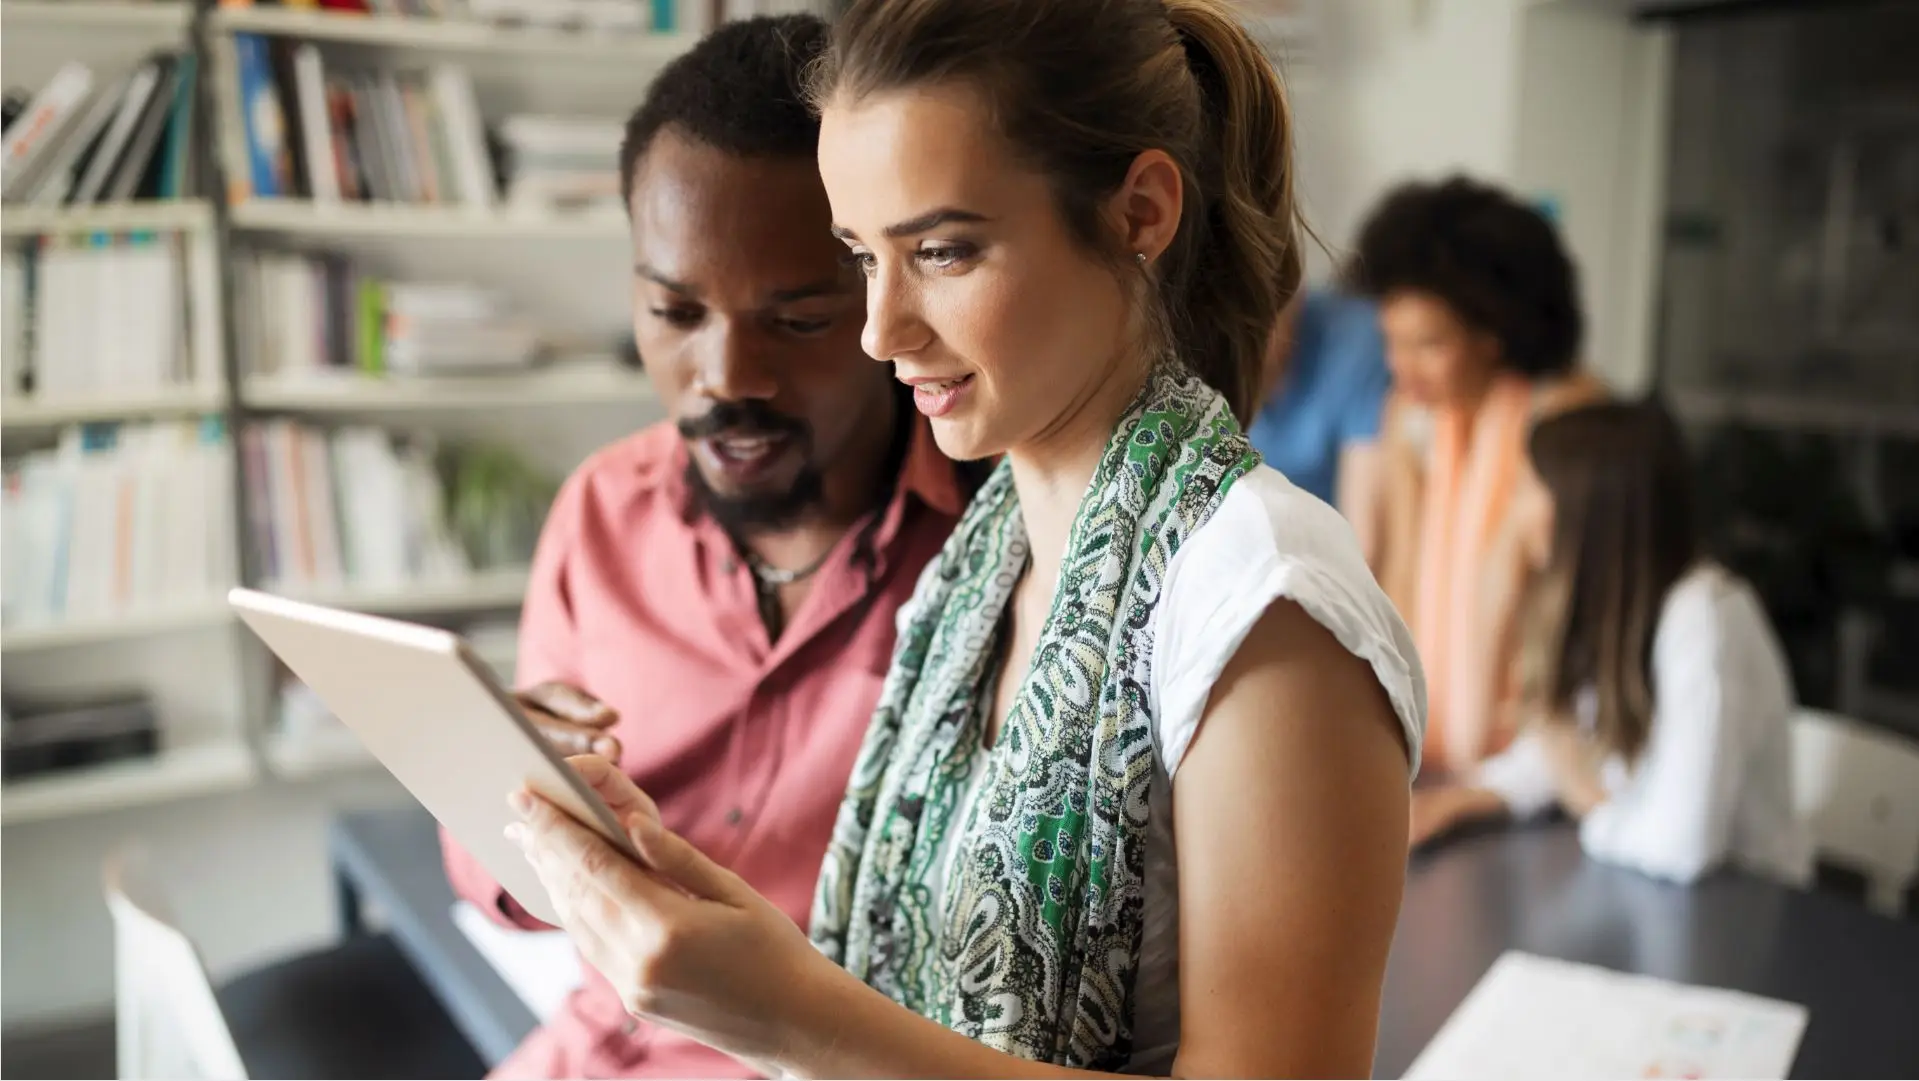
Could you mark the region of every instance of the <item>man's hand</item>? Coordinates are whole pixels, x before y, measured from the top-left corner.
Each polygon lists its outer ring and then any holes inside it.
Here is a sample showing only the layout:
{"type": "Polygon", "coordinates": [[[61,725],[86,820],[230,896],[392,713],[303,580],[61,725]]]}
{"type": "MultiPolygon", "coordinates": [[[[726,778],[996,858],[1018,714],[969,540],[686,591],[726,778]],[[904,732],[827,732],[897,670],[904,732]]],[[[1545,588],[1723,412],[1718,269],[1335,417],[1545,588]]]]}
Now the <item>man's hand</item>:
{"type": "Polygon", "coordinates": [[[515,693],[515,697],[539,730],[562,755],[597,754],[615,762],[619,761],[622,748],[618,739],[608,733],[618,719],[618,714],[610,707],[578,688],[559,682],[547,682],[515,693]]]}

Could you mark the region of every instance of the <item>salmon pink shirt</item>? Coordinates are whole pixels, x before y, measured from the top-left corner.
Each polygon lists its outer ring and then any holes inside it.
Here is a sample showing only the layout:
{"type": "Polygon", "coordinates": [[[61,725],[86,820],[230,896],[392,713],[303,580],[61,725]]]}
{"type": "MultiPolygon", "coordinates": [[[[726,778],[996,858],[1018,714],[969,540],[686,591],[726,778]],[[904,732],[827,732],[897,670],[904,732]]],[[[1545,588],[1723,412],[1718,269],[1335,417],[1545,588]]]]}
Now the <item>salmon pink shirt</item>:
{"type": "MultiPolygon", "coordinates": [[[[777,642],[770,641],[760,617],[751,572],[724,531],[697,510],[686,477],[688,452],[674,427],[657,425],[598,452],[563,485],[543,530],[523,610],[517,678],[520,687],[555,679],[577,686],[618,710],[623,769],[657,802],[666,825],[739,875],[805,928],[818,873],[853,763],[891,661],[896,613],[954,525],[965,500],[954,468],[918,416],[898,483],[886,504],[849,530],[814,577],[812,589],[777,642]]],[[[751,1077],[753,1070],[677,1034],[628,1017],[611,985],[588,967],[586,983],[556,1016],[496,1070],[496,1077],[751,1077]]],[[[542,926],[513,903],[473,858],[443,833],[446,868],[456,893],[502,923],[528,928],[542,926]]]]}

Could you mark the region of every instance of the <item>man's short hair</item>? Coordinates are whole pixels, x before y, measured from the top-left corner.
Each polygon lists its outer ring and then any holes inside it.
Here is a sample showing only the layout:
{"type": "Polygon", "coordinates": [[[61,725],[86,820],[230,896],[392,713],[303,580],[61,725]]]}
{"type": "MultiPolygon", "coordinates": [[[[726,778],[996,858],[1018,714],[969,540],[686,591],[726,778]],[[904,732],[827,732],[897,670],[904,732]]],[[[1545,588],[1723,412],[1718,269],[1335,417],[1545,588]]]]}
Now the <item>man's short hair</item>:
{"type": "Polygon", "coordinates": [[[816,16],[799,14],[737,21],[721,26],[667,66],[652,83],[643,102],[627,122],[619,158],[623,204],[630,206],[636,166],[660,130],[671,127],[686,137],[728,153],[752,157],[815,158],[820,130],[819,119],[805,102],[802,86],[805,69],[826,49],[828,26],[816,16]]]}

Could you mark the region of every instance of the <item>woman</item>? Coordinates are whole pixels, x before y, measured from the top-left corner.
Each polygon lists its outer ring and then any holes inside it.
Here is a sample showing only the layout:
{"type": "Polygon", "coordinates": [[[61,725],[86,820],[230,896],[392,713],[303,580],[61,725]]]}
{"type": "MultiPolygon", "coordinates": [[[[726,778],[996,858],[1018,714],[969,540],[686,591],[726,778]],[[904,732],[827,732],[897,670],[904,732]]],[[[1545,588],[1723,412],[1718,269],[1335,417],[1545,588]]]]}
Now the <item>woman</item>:
{"type": "Polygon", "coordinates": [[[1430,714],[1425,768],[1466,770],[1510,740],[1512,719],[1506,707],[1511,658],[1494,652],[1487,629],[1507,618],[1484,585],[1508,576],[1519,560],[1511,533],[1511,496],[1528,429],[1538,418],[1601,396],[1601,385],[1575,367],[1583,329],[1574,267],[1549,223],[1499,189],[1457,178],[1436,184],[1410,184],[1389,195],[1364,225],[1350,273],[1354,287],[1377,301],[1395,387],[1385,420],[1380,508],[1356,519],[1378,523],[1379,538],[1369,553],[1386,589],[1412,624],[1429,681],[1430,714]]]}
{"type": "Polygon", "coordinates": [[[1266,336],[1300,278],[1286,103],[1275,72],[1220,0],[858,0],[843,17],[817,80],[821,170],[848,258],[868,275],[867,352],[893,365],[950,456],[1002,459],[900,618],[900,643],[825,860],[808,939],[726,871],[661,829],[644,797],[594,758],[579,767],[630,820],[645,871],[529,795],[522,838],[576,941],[636,1010],[772,1071],[828,1076],[1063,1076],[1063,1068],[1233,1075],[1359,1075],[1369,1071],[1385,964],[1404,878],[1408,778],[1421,741],[1424,689],[1409,638],[1335,512],[1259,463],[1239,427],[1256,406],[1266,336]]]}
{"type": "Polygon", "coordinates": [[[1590,856],[1687,883],[1726,860],[1791,883],[1804,883],[1810,871],[1810,848],[1792,810],[1789,723],[1794,698],[1781,650],[1755,594],[1744,582],[1699,556],[1686,450],[1672,420],[1655,405],[1609,404],[1582,408],[1541,423],[1531,438],[1531,459],[1515,501],[1525,545],[1537,570],[1521,654],[1530,727],[1505,752],[1483,763],[1470,783],[1419,791],[1414,799],[1414,844],[1470,819],[1507,814],[1530,816],[1556,803],[1581,820],[1581,841],[1590,856]]]}

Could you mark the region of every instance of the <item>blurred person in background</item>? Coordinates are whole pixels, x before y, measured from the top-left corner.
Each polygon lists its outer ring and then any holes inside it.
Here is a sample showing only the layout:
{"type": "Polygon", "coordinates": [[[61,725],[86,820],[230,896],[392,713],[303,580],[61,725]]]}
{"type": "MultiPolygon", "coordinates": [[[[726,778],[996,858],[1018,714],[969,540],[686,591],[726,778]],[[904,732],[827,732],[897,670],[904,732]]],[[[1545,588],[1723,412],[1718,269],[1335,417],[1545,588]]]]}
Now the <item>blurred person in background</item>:
{"type": "Polygon", "coordinates": [[[1701,555],[1692,494],[1692,468],[1679,430],[1662,407],[1647,403],[1589,405],[1540,422],[1513,501],[1527,567],[1499,588],[1526,597],[1501,637],[1519,640],[1524,725],[1514,743],[1459,782],[1414,793],[1411,839],[1415,845],[1469,820],[1507,815],[1529,817],[1556,805],[1580,820],[1581,844],[1592,857],[1685,883],[1726,862],[1800,886],[1811,876],[1811,846],[1792,806],[1790,721],[1794,699],[1785,657],[1751,586],[1701,555]]]}
{"type": "MultiPolygon", "coordinates": [[[[600,751],[654,797],[660,819],[751,885],[786,918],[804,927],[838,808],[893,651],[896,612],[950,532],[969,490],[889,371],[864,355],[865,285],[830,231],[832,216],[816,162],[819,122],[801,99],[800,72],[824,47],[826,27],[810,15],[729,23],[661,72],[627,126],[620,164],[631,219],[635,333],[642,357],[671,418],[600,450],[567,481],[545,523],[524,605],[517,679],[535,720],[565,752],[600,751]]],[[[754,1076],[754,1070],[681,1034],[632,1018],[611,984],[589,968],[586,983],[496,1071],[499,1077],[754,1076]]],[[[447,835],[446,867],[457,893],[502,924],[539,926],[447,835]]]]}
{"type": "Polygon", "coordinates": [[[1498,188],[1459,177],[1440,182],[1408,184],[1389,194],[1363,226],[1349,275],[1355,290],[1377,301],[1394,388],[1385,413],[1377,507],[1355,515],[1376,531],[1373,566],[1387,592],[1412,626],[1429,684],[1429,731],[1424,766],[1436,773],[1469,768],[1510,741],[1511,658],[1490,631],[1506,621],[1511,598],[1488,586],[1510,578],[1522,558],[1514,531],[1513,498],[1529,430],[1541,417],[1603,397],[1605,388],[1577,364],[1583,329],[1574,267],[1555,230],[1542,216],[1498,188]]]}
{"type": "Polygon", "coordinates": [[[1248,437],[1267,462],[1298,486],[1339,509],[1353,525],[1370,563],[1376,558],[1377,530],[1370,516],[1378,506],[1380,420],[1390,383],[1376,307],[1371,301],[1329,288],[1304,289],[1284,310],[1269,346],[1261,409],[1247,429],[1248,437]]]}

